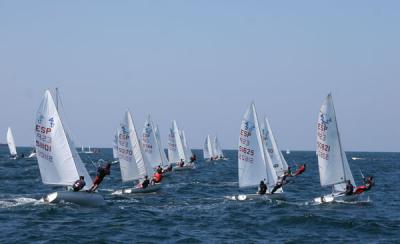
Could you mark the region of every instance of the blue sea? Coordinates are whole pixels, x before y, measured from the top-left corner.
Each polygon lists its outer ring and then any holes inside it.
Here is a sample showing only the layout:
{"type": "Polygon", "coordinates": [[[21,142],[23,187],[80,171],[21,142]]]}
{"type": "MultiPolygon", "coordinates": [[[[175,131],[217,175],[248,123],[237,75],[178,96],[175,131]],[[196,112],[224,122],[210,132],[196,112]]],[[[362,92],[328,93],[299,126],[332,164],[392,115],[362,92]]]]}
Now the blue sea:
{"type": "MultiPolygon", "coordinates": [[[[186,243],[261,243],[340,242],[363,243],[400,242],[400,196],[399,191],[400,153],[348,152],[347,156],[356,182],[361,183],[360,169],[366,175],[375,175],[376,185],[360,202],[317,205],[312,203],[312,199],[331,192],[329,188],[322,188],[319,183],[319,177],[315,152],[293,151],[285,156],[289,164],[300,163],[307,163],[307,171],[284,187],[288,198],[284,201],[233,201],[228,197],[242,193],[254,193],[257,189],[238,190],[237,151],[225,151],[228,161],[206,162],[200,159],[194,170],[175,172],[163,181],[163,187],[160,192],[146,195],[129,195],[125,196],[111,195],[111,192],[122,187],[119,165],[113,165],[111,175],[103,181],[100,191],[104,196],[107,203],[106,207],[96,208],[84,207],[72,204],[45,204],[38,201],[44,194],[60,189],[42,184],[36,160],[21,159],[17,160],[9,160],[7,148],[0,148],[0,243],[23,243],[27,242],[46,243],[186,243]]],[[[111,160],[111,149],[101,149],[100,153],[81,155],[91,175],[95,175],[95,167],[92,162],[102,159],[111,160]]],[[[30,148],[18,148],[19,152],[29,153],[30,148]]],[[[193,150],[201,158],[201,150],[193,150]]]]}

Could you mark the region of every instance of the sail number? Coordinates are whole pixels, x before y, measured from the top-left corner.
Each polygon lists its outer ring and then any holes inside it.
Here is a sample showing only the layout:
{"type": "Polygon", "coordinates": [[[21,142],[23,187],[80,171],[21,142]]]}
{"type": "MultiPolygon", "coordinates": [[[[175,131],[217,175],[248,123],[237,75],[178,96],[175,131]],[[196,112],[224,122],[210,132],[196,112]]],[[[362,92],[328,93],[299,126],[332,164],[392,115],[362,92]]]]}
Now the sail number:
{"type": "Polygon", "coordinates": [[[239,151],[246,154],[253,156],[254,156],[254,150],[251,150],[251,149],[240,146],[239,147],[239,151]]]}
{"type": "Polygon", "coordinates": [[[240,134],[240,136],[249,137],[251,136],[251,132],[246,130],[241,129],[240,134]]]}
{"type": "Polygon", "coordinates": [[[330,151],[330,146],[326,144],[318,142],[317,141],[318,149],[319,151],[323,151],[328,152],[330,151]]]}

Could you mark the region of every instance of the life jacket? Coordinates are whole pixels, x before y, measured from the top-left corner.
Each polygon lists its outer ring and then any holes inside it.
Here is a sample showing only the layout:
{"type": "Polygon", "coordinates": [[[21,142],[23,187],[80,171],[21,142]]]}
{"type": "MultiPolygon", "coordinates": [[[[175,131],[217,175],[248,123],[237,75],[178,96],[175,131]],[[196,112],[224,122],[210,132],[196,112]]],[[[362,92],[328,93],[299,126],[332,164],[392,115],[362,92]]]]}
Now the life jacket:
{"type": "Polygon", "coordinates": [[[85,181],[81,180],[78,180],[74,183],[73,188],[74,190],[78,191],[82,189],[85,185],[85,181]]]}
{"type": "Polygon", "coordinates": [[[360,194],[367,190],[367,187],[363,185],[362,186],[358,186],[355,191],[354,194],[360,194]]]}
{"type": "Polygon", "coordinates": [[[305,170],[305,169],[304,165],[303,165],[298,168],[300,169],[297,169],[294,175],[296,176],[302,174],[305,170]]]}
{"type": "Polygon", "coordinates": [[[161,181],[162,177],[162,175],[160,173],[156,172],[153,176],[153,180],[155,183],[159,183],[161,181]]]}

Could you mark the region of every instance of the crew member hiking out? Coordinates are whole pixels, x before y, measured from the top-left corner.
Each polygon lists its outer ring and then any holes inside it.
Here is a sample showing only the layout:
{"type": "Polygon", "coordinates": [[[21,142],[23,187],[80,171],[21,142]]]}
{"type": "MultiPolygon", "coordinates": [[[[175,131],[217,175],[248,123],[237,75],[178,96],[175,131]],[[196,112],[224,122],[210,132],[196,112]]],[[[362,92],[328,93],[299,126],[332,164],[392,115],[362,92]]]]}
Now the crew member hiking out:
{"type": "Polygon", "coordinates": [[[374,184],[374,181],[373,176],[370,176],[365,179],[366,178],[363,178],[364,184],[365,185],[358,186],[356,189],[354,193],[356,194],[360,194],[371,189],[371,188],[374,184]]]}
{"type": "Polygon", "coordinates": [[[93,182],[93,185],[89,191],[89,192],[93,192],[93,191],[97,190],[100,184],[103,180],[106,175],[110,175],[110,171],[111,165],[110,163],[107,163],[103,166],[99,166],[97,170],[97,174],[96,177],[93,182]]]}

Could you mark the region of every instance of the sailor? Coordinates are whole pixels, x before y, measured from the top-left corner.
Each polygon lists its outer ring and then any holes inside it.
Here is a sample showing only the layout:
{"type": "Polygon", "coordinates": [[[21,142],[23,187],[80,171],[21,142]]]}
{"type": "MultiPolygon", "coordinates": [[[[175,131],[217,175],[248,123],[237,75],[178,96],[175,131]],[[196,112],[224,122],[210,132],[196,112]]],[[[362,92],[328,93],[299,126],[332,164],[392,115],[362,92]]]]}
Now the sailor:
{"type": "Polygon", "coordinates": [[[182,158],[178,164],[179,167],[183,167],[184,166],[184,162],[182,158]]]}
{"type": "Polygon", "coordinates": [[[267,190],[267,185],[263,182],[265,181],[260,181],[260,182],[257,194],[263,195],[266,194],[267,190]]]}
{"type": "Polygon", "coordinates": [[[23,152],[21,155],[21,158],[24,158],[25,156],[23,152]]]}
{"type": "Polygon", "coordinates": [[[110,170],[111,164],[109,163],[107,163],[103,166],[98,167],[97,172],[97,174],[95,180],[93,181],[93,185],[90,190],[87,191],[91,192],[96,191],[99,186],[99,185],[103,180],[106,175],[110,175],[110,170]]]}
{"type": "Polygon", "coordinates": [[[164,170],[163,169],[163,173],[167,172],[171,172],[173,168],[171,164],[169,164],[167,168],[164,170]]]}
{"type": "Polygon", "coordinates": [[[151,183],[150,182],[147,175],[146,174],[145,179],[141,184],[141,188],[144,188],[142,189],[149,187],[147,186],[151,183]]]}
{"type": "Polygon", "coordinates": [[[195,162],[197,158],[195,154],[193,152],[193,154],[190,159],[190,163],[191,163],[195,162]]]}
{"type": "Polygon", "coordinates": [[[162,168],[159,164],[156,169],[156,173],[157,172],[160,174],[164,173],[163,172],[162,168]]]}
{"type": "Polygon", "coordinates": [[[74,192],[80,191],[86,184],[84,178],[84,176],[79,176],[81,177],[77,180],[75,182],[72,187],[74,192]]]}
{"type": "Polygon", "coordinates": [[[352,185],[350,180],[347,180],[346,189],[344,193],[344,194],[350,196],[348,195],[353,195],[354,186],[352,185]]]}
{"type": "Polygon", "coordinates": [[[306,167],[306,164],[303,164],[299,166],[293,175],[293,176],[297,176],[301,174],[305,171],[306,167]]]}
{"type": "Polygon", "coordinates": [[[370,176],[365,179],[366,178],[363,178],[364,184],[365,185],[358,186],[355,191],[354,193],[356,194],[360,194],[371,189],[371,188],[374,184],[374,181],[373,176],[370,176]]]}
{"type": "Polygon", "coordinates": [[[278,181],[274,187],[271,192],[271,194],[274,194],[276,190],[277,190],[283,186],[286,182],[286,178],[289,176],[288,171],[285,171],[284,175],[278,178],[278,181]]]}

